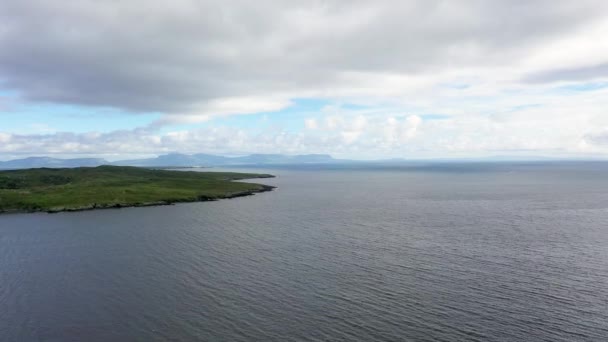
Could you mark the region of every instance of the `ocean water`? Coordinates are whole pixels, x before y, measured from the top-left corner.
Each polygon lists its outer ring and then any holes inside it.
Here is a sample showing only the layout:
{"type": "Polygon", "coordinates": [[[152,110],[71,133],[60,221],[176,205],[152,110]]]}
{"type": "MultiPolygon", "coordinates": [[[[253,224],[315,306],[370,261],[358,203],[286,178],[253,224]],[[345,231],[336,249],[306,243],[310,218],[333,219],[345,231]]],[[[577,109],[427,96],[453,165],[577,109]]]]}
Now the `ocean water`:
{"type": "Polygon", "coordinates": [[[54,214],[0,214],[0,341],[608,341],[608,163],[503,163],[499,164],[451,164],[373,167],[316,167],[263,170],[279,176],[262,182],[278,186],[275,191],[239,199],[158,207],[120,209],[54,214]]]}

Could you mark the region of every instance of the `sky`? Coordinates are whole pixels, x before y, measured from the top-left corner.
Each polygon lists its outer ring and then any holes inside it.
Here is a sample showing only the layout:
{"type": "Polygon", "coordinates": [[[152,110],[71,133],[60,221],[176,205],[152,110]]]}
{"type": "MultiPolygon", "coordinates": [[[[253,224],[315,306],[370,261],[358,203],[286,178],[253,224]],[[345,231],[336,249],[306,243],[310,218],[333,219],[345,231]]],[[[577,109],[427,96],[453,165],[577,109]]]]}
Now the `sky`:
{"type": "Polygon", "coordinates": [[[0,160],[36,156],[74,157],[93,156],[113,160],[152,156],[171,152],[240,155],[252,153],[323,154],[355,159],[410,158],[472,158],[498,156],[578,158],[607,158],[608,150],[608,1],[570,0],[346,1],[202,1],[178,0],[80,1],[4,0],[0,2],[0,160]]]}

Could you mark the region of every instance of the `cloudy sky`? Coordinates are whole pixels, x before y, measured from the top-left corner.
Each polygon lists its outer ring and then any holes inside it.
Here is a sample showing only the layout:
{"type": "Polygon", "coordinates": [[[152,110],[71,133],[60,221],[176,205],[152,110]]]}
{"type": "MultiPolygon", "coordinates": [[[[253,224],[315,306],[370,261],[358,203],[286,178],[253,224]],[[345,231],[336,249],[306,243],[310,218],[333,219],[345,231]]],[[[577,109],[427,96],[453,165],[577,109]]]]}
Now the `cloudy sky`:
{"type": "Polygon", "coordinates": [[[100,156],[112,160],[172,152],[229,154],[264,153],[326,153],[345,158],[411,158],[507,156],[608,157],[608,2],[580,0],[344,1],[146,1],[54,1],[4,0],[0,2],[0,160],[33,155],[67,156],[100,156]]]}

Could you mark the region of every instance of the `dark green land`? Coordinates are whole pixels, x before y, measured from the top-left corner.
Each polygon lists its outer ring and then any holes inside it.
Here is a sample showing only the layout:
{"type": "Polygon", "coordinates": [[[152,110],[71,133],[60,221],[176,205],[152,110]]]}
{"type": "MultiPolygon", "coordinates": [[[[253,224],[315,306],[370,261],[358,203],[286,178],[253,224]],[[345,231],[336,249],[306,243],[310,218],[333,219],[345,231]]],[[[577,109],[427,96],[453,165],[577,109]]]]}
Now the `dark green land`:
{"type": "Polygon", "coordinates": [[[232,181],[253,178],[268,178],[274,176],[266,174],[233,173],[223,172],[202,172],[157,170],[133,167],[100,166],[92,168],[87,167],[58,169],[43,168],[35,169],[0,171],[0,212],[30,212],[41,211],[52,212],[139,206],[161,205],[182,202],[206,201],[250,195],[258,192],[269,191],[274,188],[266,185],[232,181]]]}

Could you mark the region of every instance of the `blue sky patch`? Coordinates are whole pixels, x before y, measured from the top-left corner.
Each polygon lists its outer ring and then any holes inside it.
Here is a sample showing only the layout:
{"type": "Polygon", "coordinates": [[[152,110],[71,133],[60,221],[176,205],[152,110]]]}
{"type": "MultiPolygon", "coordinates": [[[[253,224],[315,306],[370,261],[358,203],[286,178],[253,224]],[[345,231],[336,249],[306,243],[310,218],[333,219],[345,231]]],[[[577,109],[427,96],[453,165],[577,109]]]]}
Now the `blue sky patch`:
{"type": "Polygon", "coordinates": [[[583,92],[594,91],[606,88],[608,88],[608,82],[591,82],[587,83],[583,83],[567,85],[558,87],[557,89],[558,91],[573,92],[583,92]]]}
{"type": "Polygon", "coordinates": [[[10,106],[8,110],[2,111],[2,123],[0,131],[7,131],[22,134],[42,134],[56,132],[69,132],[80,133],[93,131],[102,132],[129,129],[145,126],[161,118],[161,113],[144,113],[136,114],[116,109],[88,107],[75,105],[33,104],[18,104],[10,106]]]}

